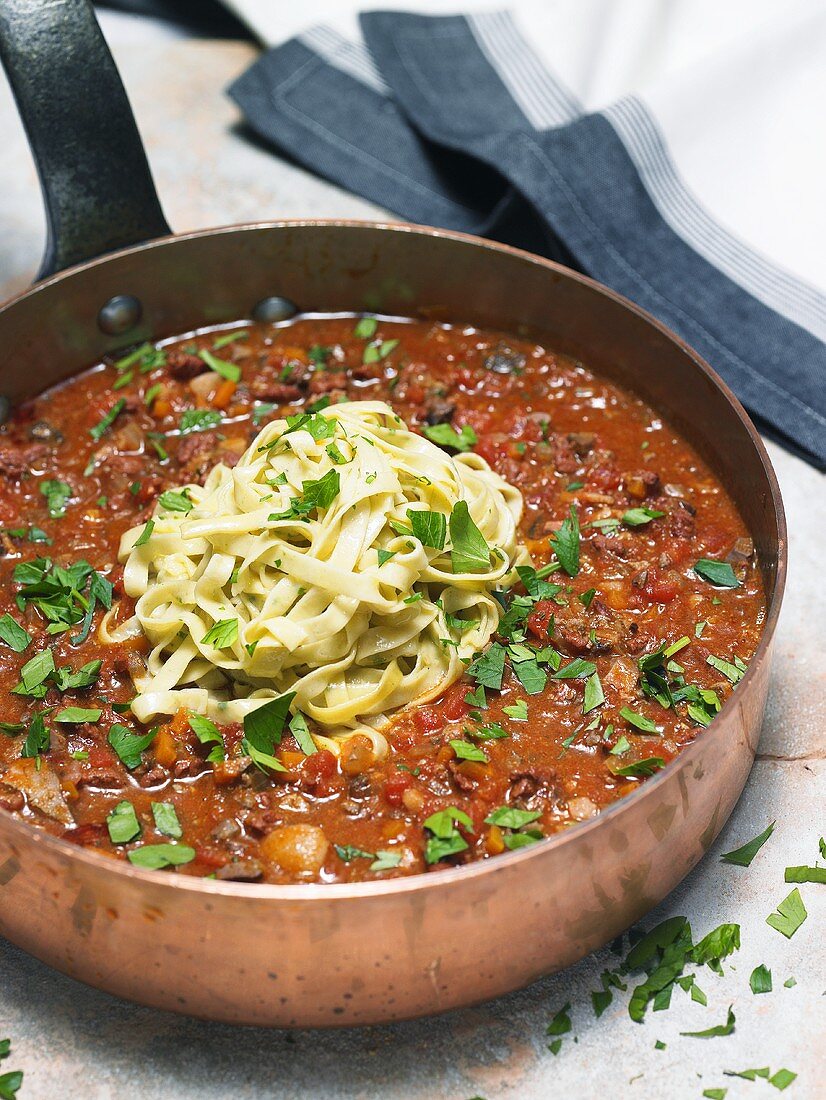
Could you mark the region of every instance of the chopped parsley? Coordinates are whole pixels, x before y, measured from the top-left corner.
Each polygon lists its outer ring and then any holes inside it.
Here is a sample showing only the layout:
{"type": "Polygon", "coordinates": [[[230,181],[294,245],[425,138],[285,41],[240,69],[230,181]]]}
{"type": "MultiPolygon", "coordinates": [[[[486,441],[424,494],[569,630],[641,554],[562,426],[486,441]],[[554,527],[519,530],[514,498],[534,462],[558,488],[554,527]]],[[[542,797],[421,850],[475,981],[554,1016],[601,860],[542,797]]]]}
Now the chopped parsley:
{"type": "Polygon", "coordinates": [[[50,747],[50,734],[45,725],[44,714],[38,713],[33,718],[29,726],[27,734],[21,753],[21,757],[32,758],[39,757],[41,753],[48,752],[50,747]]]}
{"type": "Polygon", "coordinates": [[[0,640],[17,653],[22,653],[32,641],[32,635],[13,618],[10,614],[6,613],[0,619],[0,640]]]}
{"type": "Polygon", "coordinates": [[[424,546],[440,550],[444,548],[447,530],[447,521],[444,514],[428,510],[407,508],[407,515],[410,521],[413,536],[419,540],[424,546]]]}
{"type": "Polygon", "coordinates": [[[620,777],[643,778],[649,777],[665,766],[665,762],[662,758],[654,756],[647,758],[619,767],[614,767],[611,769],[613,774],[620,777]]]}
{"type": "Polygon", "coordinates": [[[760,963],[752,972],[750,979],[750,987],[753,994],[764,994],[772,991],[772,975],[770,970],[764,965],[760,963]]]}
{"type": "Polygon", "coordinates": [[[249,330],[243,329],[237,329],[224,333],[216,338],[212,346],[214,351],[218,351],[232,343],[239,340],[246,340],[249,335],[249,330]]]}
{"type": "Polygon", "coordinates": [[[489,763],[489,759],[485,753],[478,747],[467,741],[459,739],[452,739],[448,742],[453,749],[458,759],[482,763],[489,763]]]}
{"type": "Polygon", "coordinates": [[[652,734],[659,734],[659,729],[655,723],[645,716],[635,712],[624,706],[620,711],[620,715],[631,725],[642,732],[652,734]]]}
{"type": "Polygon", "coordinates": [[[312,736],[305,716],[298,710],[289,721],[289,729],[299,746],[306,756],[313,755],[318,751],[312,736]]]}
{"type": "Polygon", "coordinates": [[[214,409],[193,409],[185,409],[178,424],[181,435],[204,431],[215,427],[221,423],[222,417],[221,413],[214,409]]]}
{"type": "Polygon", "coordinates": [[[50,517],[54,519],[62,518],[65,514],[67,505],[72,496],[73,490],[69,484],[60,480],[49,479],[42,481],[39,487],[41,493],[46,499],[46,505],[50,517]]]}
{"type": "Polygon", "coordinates": [[[159,506],[164,510],[170,512],[178,512],[183,514],[187,514],[193,509],[194,504],[190,497],[188,487],[181,490],[167,490],[161,494],[158,500],[159,506]]]}
{"type": "Polygon", "coordinates": [[[505,649],[500,644],[495,642],[484,652],[475,658],[467,670],[468,675],[475,679],[478,685],[493,690],[501,690],[504,673],[505,649]]]}
{"type": "Polygon", "coordinates": [[[445,423],[431,425],[422,426],[422,434],[432,442],[442,447],[460,452],[469,452],[478,441],[477,434],[471,426],[465,424],[458,432],[452,425],[445,423]]]}
{"type": "Polygon", "coordinates": [[[125,800],[116,804],[107,817],[106,822],[110,839],[113,844],[123,844],[133,840],[140,835],[141,829],[134,807],[131,802],[125,800]]]}
{"type": "Polygon", "coordinates": [[[730,563],[711,559],[699,559],[694,566],[694,570],[700,577],[716,587],[733,588],[739,587],[741,583],[736,576],[730,563]]]}
{"type": "Polygon", "coordinates": [[[605,702],[605,696],[598,673],[596,671],[586,680],[583,704],[583,715],[587,714],[601,705],[605,702]]]}
{"type": "Polygon", "coordinates": [[[243,752],[250,757],[259,770],[287,771],[284,765],[273,755],[275,747],[279,744],[290,713],[290,706],[295,696],[294,691],[278,697],[245,715],[243,724],[244,734],[241,745],[243,752]]]}
{"type": "Polygon", "coordinates": [[[166,364],[166,357],[164,351],[149,342],[145,342],[131,352],[114,362],[115,370],[121,373],[140,363],[141,373],[146,373],[151,370],[166,364]]]}
{"type": "Polygon", "coordinates": [[[223,737],[216,725],[206,717],[195,713],[190,713],[188,719],[189,725],[201,744],[212,746],[207,756],[207,761],[211,763],[220,763],[224,761],[226,756],[226,751],[223,737]]]}
{"type": "Polygon", "coordinates": [[[450,806],[433,814],[424,821],[424,828],[432,835],[427,838],[425,850],[425,860],[430,865],[468,849],[469,845],[460,832],[458,826],[463,826],[467,832],[473,833],[472,820],[465,812],[455,807],[450,806]]]}
{"type": "Polygon", "coordinates": [[[807,918],[808,914],[798,889],[796,887],[777,907],[777,911],[769,915],[766,919],[766,923],[779,932],[789,940],[807,918]]]}
{"type": "Polygon", "coordinates": [[[717,657],[713,655],[709,655],[706,660],[709,665],[714,668],[728,679],[732,684],[736,684],[741,680],[748,667],[736,656],[733,663],[717,657]]]}
{"type": "Polygon", "coordinates": [[[773,820],[765,830],[740,847],[721,855],[721,861],[727,863],[745,867],[749,866],[758,852],[770,837],[776,824],[773,820]]]}
{"type": "Polygon", "coordinates": [[[639,526],[647,524],[654,519],[663,517],[666,513],[645,507],[638,507],[629,510],[624,513],[622,517],[622,523],[631,526],[639,526]]]}
{"type": "Polygon", "coordinates": [[[362,858],[371,859],[375,859],[375,854],[364,850],[352,845],[342,845],[334,844],[334,849],[341,860],[345,862],[350,862],[355,859],[362,858]]]}
{"type": "Polygon", "coordinates": [[[726,1036],[732,1034],[735,1029],[735,1016],[732,1006],[729,1006],[726,1022],[700,1031],[684,1031],[679,1033],[683,1036],[702,1038],[708,1038],[726,1036]]]}
{"type": "Polygon", "coordinates": [[[376,851],[376,858],[368,870],[377,872],[396,868],[401,862],[402,856],[402,852],[386,849],[384,850],[380,849],[376,851]]]}
{"type": "Polygon", "coordinates": [[[89,433],[95,441],[99,441],[123,410],[126,404],[125,398],[120,398],[95,426],[90,429],[89,433]]]}
{"type": "Polygon", "coordinates": [[[141,762],[141,754],[153,742],[158,730],[154,728],[144,735],[136,734],[126,726],[116,723],[109,729],[108,742],[122,762],[130,770],[134,770],[141,762]]]}
{"type": "Polygon", "coordinates": [[[201,644],[210,645],[218,649],[230,648],[237,641],[239,628],[237,619],[228,619],[215,622],[201,640],[201,644]]]}
{"type": "Polygon", "coordinates": [[[241,374],[241,367],[237,364],[228,362],[217,357],[211,352],[205,349],[197,353],[204,363],[213,371],[225,379],[236,383],[240,380],[241,374]]]}
{"type": "Polygon", "coordinates": [[[151,806],[156,830],[162,834],[175,839],[180,839],[182,835],[182,828],[175,807],[172,803],[162,803],[152,802],[151,806]]]}
{"type": "Polygon", "coordinates": [[[826,883],[826,867],[816,866],[807,866],[790,866],[785,868],[784,879],[786,883],[826,883]]]}
{"type": "Polygon", "coordinates": [[[154,520],[149,519],[133,545],[133,548],[137,548],[146,544],[151,536],[155,526],[154,520]]]}
{"type": "Polygon", "coordinates": [[[374,338],[378,324],[377,318],[370,316],[366,316],[359,319],[355,326],[353,335],[357,338],[368,340],[374,338]]]}
{"type": "Polygon", "coordinates": [[[454,574],[473,573],[483,572],[489,568],[491,551],[485,539],[471,517],[466,501],[456,501],[450,514],[449,527],[451,543],[451,560],[454,574]]]}
{"type": "Polygon", "coordinates": [[[520,699],[514,704],[503,707],[503,711],[513,720],[523,722],[528,720],[528,709],[526,700],[520,699]]]}
{"type": "Polygon", "coordinates": [[[96,722],[100,719],[102,712],[99,708],[85,708],[74,706],[70,706],[60,711],[54,716],[53,721],[57,723],[66,724],[75,724],[92,723],[96,722]]]}
{"type": "Polygon", "coordinates": [[[182,844],[158,844],[154,845],[143,845],[128,852],[127,857],[133,865],[146,869],[159,870],[188,863],[195,859],[196,853],[194,849],[182,844]]]}
{"type": "Polygon", "coordinates": [[[268,516],[268,522],[294,518],[304,518],[315,509],[327,509],[339,494],[340,490],[340,476],[338,470],[332,468],[322,478],[315,480],[306,480],[302,482],[302,494],[291,499],[289,508],[280,513],[273,513],[268,516]]]}
{"type": "Polygon", "coordinates": [[[569,517],[564,520],[557,532],[551,535],[550,542],[562,569],[572,578],[578,574],[580,566],[580,526],[576,507],[572,504],[570,508],[569,517]]]}

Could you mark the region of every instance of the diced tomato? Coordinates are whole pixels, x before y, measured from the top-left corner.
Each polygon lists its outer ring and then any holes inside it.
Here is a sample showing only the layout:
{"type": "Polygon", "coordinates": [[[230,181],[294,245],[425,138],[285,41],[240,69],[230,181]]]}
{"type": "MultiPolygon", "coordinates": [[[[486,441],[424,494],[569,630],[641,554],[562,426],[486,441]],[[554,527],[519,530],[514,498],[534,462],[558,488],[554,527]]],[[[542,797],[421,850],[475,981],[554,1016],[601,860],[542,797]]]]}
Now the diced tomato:
{"type": "Polygon", "coordinates": [[[385,799],[387,803],[393,806],[401,806],[403,793],[412,785],[412,778],[410,773],[400,771],[389,776],[385,783],[384,790],[385,799]]]}
{"type": "Polygon", "coordinates": [[[445,723],[445,718],[438,708],[433,706],[429,707],[422,707],[414,712],[413,717],[415,724],[421,733],[430,733],[438,729],[442,728],[445,723]]]}
{"type": "Polygon", "coordinates": [[[311,781],[319,787],[327,784],[337,770],[337,760],[333,753],[325,749],[321,749],[304,760],[301,769],[303,775],[307,780],[311,781]]]}
{"type": "Polygon", "coordinates": [[[588,478],[589,487],[605,489],[617,489],[621,483],[622,479],[622,473],[614,467],[608,466],[602,466],[589,471],[588,478]]]}
{"type": "Polygon", "coordinates": [[[706,555],[712,557],[726,550],[730,549],[734,541],[734,537],[731,533],[716,526],[710,525],[703,529],[701,535],[702,543],[704,547],[706,555]]]}
{"type": "Polygon", "coordinates": [[[447,691],[437,705],[445,721],[459,721],[467,715],[470,708],[465,700],[468,689],[466,684],[457,683],[447,691]]]}
{"type": "Polygon", "coordinates": [[[213,848],[203,845],[196,844],[195,849],[196,855],[195,860],[201,865],[212,868],[218,868],[223,866],[229,861],[228,856],[217,851],[213,848]]]}
{"type": "Polygon", "coordinates": [[[678,576],[673,573],[663,573],[656,569],[648,570],[648,576],[642,592],[649,602],[665,604],[674,600],[680,589],[680,582],[678,576]]]}
{"type": "Polygon", "coordinates": [[[89,763],[92,769],[102,769],[110,767],[117,763],[117,758],[114,753],[108,746],[102,745],[93,745],[88,749],[89,755],[89,763]]]}
{"type": "Polygon", "coordinates": [[[550,633],[550,625],[554,612],[555,606],[551,600],[539,600],[527,620],[527,625],[530,632],[541,641],[547,641],[550,633]]]}

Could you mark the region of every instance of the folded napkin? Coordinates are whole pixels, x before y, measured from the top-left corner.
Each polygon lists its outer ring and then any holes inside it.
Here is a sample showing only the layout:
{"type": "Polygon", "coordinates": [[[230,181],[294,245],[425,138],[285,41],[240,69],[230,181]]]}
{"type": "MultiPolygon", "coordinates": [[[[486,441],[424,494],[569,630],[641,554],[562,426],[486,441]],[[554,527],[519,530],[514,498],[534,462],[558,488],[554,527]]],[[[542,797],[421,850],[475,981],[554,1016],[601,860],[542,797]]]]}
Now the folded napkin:
{"type": "MultiPolygon", "coordinates": [[[[672,5],[608,6],[585,0],[580,5],[521,3],[518,22],[510,13],[487,11],[465,16],[429,16],[393,10],[360,15],[361,38],[316,25],[270,49],[228,90],[257,134],[311,170],[415,222],[472,232],[530,249],[575,267],[631,298],[675,330],[715,367],[765,429],[818,466],[826,469],[826,310],[826,227],[822,190],[825,177],[822,106],[826,101],[826,11],[818,4],[785,5],[781,15],[753,5],[748,30],[705,7],[707,25],[685,16],[662,22],[672,5]],[[628,15],[628,25],[617,26],[618,10],[628,15]]],[[[232,0],[235,10],[254,21],[264,8],[254,0],[232,0]]],[[[261,31],[271,42],[279,37],[277,25],[261,31]]]]}

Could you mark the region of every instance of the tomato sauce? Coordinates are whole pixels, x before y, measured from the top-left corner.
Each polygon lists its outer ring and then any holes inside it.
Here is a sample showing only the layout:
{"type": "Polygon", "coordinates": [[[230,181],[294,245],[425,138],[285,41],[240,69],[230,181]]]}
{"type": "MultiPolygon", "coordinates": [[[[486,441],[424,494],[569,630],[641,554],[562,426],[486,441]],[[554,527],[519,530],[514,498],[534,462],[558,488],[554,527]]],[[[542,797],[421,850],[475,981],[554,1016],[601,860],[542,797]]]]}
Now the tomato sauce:
{"type": "Polygon", "coordinates": [[[0,432],[0,679],[5,703],[0,740],[0,809],[80,845],[148,867],[173,865],[172,872],[258,882],[348,881],[400,876],[500,855],[588,819],[656,773],[701,733],[735,688],[757,646],[764,615],[764,596],[751,539],[727,492],[689,445],[643,402],[570,359],[530,342],[471,328],[381,318],[364,328],[351,316],[306,316],[282,325],[240,325],[169,340],[96,366],[17,409],[0,432]],[[325,749],[306,756],[289,732],[273,748],[286,770],[270,774],[241,754],[241,726],[220,729],[221,753],[197,737],[184,711],[152,730],[140,726],[127,707],[145,647],[141,640],[106,646],[96,632],[109,604],[117,622],[130,616],[116,554],[122,532],[149,517],[159,492],[204,478],[215,462],[235,463],[265,422],[324,401],[384,399],[414,428],[447,446],[472,447],[524,495],[523,535],[537,571],[501,597],[506,617],[491,652],[436,702],[403,712],[390,724],[388,758],[376,761],[365,738],[352,739],[338,758],[325,749]]]}

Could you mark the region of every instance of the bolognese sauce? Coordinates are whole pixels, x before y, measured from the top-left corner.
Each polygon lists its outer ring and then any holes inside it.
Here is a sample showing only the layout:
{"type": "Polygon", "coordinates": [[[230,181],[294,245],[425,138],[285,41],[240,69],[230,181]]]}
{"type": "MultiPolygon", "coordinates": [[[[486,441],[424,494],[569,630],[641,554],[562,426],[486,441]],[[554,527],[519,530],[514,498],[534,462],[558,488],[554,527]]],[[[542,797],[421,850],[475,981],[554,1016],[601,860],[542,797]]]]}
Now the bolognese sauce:
{"type": "Polygon", "coordinates": [[[5,703],[0,735],[0,809],[79,845],[143,867],[249,882],[355,881],[407,875],[488,858],[535,843],[594,815],[656,774],[711,723],[745,672],[759,640],[765,600],[751,537],[725,489],[691,447],[645,403],[571,359],[531,342],[473,328],[376,317],[308,316],[280,325],[240,324],[143,345],[97,365],[15,410],[0,433],[0,600],[0,677],[5,703]],[[502,611],[497,634],[439,698],[392,715],[383,757],[366,736],[349,737],[337,753],[314,742],[313,722],[273,726],[269,766],[249,751],[243,722],[215,723],[185,709],[143,725],[129,710],[149,647],[144,638],[104,642],[100,620],[123,623],[134,613],[117,554],[124,531],[150,521],[159,496],[202,482],[217,464],[233,467],[267,423],[343,401],[384,401],[414,430],[451,455],[475,452],[523,496],[520,536],[533,562],[495,594],[502,611]]]}

